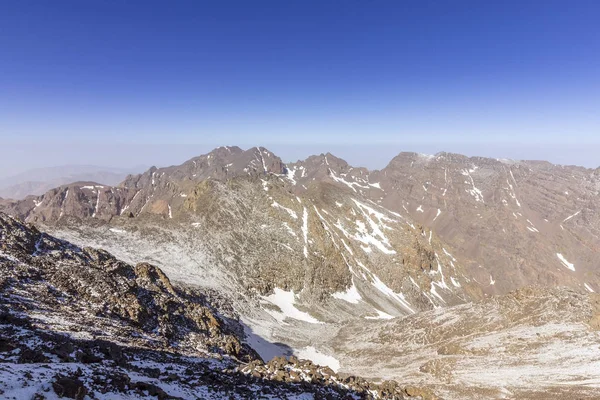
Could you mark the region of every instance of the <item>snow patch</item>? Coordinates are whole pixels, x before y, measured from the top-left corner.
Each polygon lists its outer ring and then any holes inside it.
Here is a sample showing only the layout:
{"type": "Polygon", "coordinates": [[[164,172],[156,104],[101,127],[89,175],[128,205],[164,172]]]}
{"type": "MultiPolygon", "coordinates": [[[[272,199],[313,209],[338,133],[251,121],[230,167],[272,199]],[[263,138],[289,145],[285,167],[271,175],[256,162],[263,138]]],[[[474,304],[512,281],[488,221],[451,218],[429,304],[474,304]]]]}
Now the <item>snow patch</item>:
{"type": "Polygon", "coordinates": [[[474,197],[477,202],[480,202],[485,203],[483,197],[481,190],[476,187],[473,179],[470,173],[476,170],[478,168],[476,167],[473,168],[475,169],[469,170],[464,169],[462,172],[463,175],[468,177],[470,181],[472,188],[470,189],[465,189],[465,191],[469,193],[474,197]]]}
{"type": "Polygon", "coordinates": [[[373,286],[381,292],[387,296],[396,300],[404,307],[412,313],[416,312],[412,309],[402,293],[396,293],[384,283],[375,275],[371,273],[371,277],[373,280],[373,286]]]}
{"type": "Polygon", "coordinates": [[[561,253],[556,253],[557,256],[563,265],[564,266],[569,269],[573,271],[575,271],[575,269],[574,264],[568,262],[561,253]]]}
{"type": "Polygon", "coordinates": [[[304,240],[305,245],[303,251],[305,259],[306,258],[308,257],[308,247],[307,249],[308,241],[308,212],[306,208],[307,207],[303,207],[303,220],[302,229],[304,240]]]}
{"type": "Polygon", "coordinates": [[[563,222],[565,222],[573,218],[581,213],[581,210],[577,212],[572,215],[569,216],[562,221],[563,222]]]}
{"type": "Polygon", "coordinates": [[[96,204],[95,206],[95,210],[93,214],[92,213],[92,218],[96,217],[97,212],[98,212],[100,200],[100,191],[98,191],[97,196],[96,204]]]}
{"type": "Polygon", "coordinates": [[[455,278],[451,276],[450,279],[452,283],[455,287],[459,287],[461,286],[459,282],[454,279],[455,278]]]}
{"type": "Polygon", "coordinates": [[[352,286],[349,288],[344,292],[337,292],[332,294],[332,297],[354,304],[358,304],[362,299],[362,298],[356,287],[353,282],[352,286]]]}
{"type": "Polygon", "coordinates": [[[379,319],[383,319],[388,320],[386,319],[391,319],[395,318],[395,317],[380,310],[376,309],[374,310],[377,312],[377,316],[366,316],[363,318],[368,319],[376,320],[379,319]]]}
{"type": "Polygon", "coordinates": [[[261,296],[264,300],[278,307],[282,311],[264,310],[282,324],[286,318],[290,318],[316,324],[322,324],[322,322],[316,319],[307,313],[299,310],[295,307],[296,296],[293,291],[286,291],[279,288],[275,288],[274,293],[268,296],[261,296]]]}
{"type": "Polygon", "coordinates": [[[325,354],[319,351],[315,347],[309,346],[295,352],[296,356],[300,359],[309,359],[314,363],[323,366],[327,366],[331,368],[336,373],[340,368],[340,362],[335,358],[331,356],[325,354]]]}
{"type": "Polygon", "coordinates": [[[395,221],[390,218],[386,217],[383,213],[379,212],[368,206],[354,199],[352,199],[362,213],[369,225],[371,230],[371,234],[367,229],[363,221],[357,220],[355,221],[358,233],[353,238],[368,246],[373,245],[382,252],[386,254],[396,254],[395,250],[391,249],[391,245],[388,239],[384,234],[382,230],[385,229],[393,229],[385,225],[384,221],[395,221]],[[376,221],[370,216],[374,216],[379,221],[376,221]]]}

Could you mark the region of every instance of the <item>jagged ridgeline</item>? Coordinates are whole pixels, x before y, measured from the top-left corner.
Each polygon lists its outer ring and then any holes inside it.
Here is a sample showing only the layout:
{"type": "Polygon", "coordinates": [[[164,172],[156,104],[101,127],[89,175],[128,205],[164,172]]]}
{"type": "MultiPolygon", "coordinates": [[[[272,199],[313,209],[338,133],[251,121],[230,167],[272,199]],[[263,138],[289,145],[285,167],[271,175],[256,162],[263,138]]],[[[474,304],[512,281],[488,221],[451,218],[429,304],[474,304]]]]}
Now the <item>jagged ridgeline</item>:
{"type": "MultiPolygon", "coordinates": [[[[140,261],[158,266],[175,286],[187,292],[199,291],[232,320],[239,318],[235,333],[243,349],[249,346],[264,359],[291,354],[328,366],[334,372],[392,379],[422,387],[425,381],[449,398],[468,398],[469,389],[487,387],[490,392],[472,392],[493,397],[522,384],[510,379],[501,387],[466,374],[455,374],[460,381],[428,362],[440,355],[458,357],[430,347],[447,336],[428,338],[404,329],[409,326],[426,329],[422,316],[431,315],[433,326],[460,334],[470,330],[453,327],[468,325],[464,307],[495,295],[512,296],[511,292],[531,284],[549,288],[565,286],[576,293],[600,291],[597,257],[600,246],[600,215],[597,204],[600,182],[597,171],[571,166],[560,166],[542,162],[501,160],[440,153],[433,156],[402,152],[379,172],[353,166],[328,153],[287,164],[266,148],[222,147],[177,166],[150,169],[142,174],[130,176],[114,188],[93,182],[75,182],[20,201],[0,200],[0,209],[79,246],[103,248],[132,265],[140,261]],[[364,356],[371,343],[380,343],[383,352],[403,342],[385,329],[401,330],[414,339],[402,352],[387,351],[391,358],[364,356]],[[340,338],[353,343],[353,348],[342,345],[340,338]],[[356,334],[364,346],[349,339],[356,334]],[[414,358],[399,356],[414,351],[414,358]]],[[[540,319],[542,325],[558,319],[556,312],[540,319]]],[[[577,314],[577,323],[587,324],[589,314],[577,314]]],[[[549,377],[539,391],[555,384],[549,377]]],[[[480,311],[493,313],[491,302],[480,311]]],[[[442,368],[451,371],[452,362],[442,368]]]]}

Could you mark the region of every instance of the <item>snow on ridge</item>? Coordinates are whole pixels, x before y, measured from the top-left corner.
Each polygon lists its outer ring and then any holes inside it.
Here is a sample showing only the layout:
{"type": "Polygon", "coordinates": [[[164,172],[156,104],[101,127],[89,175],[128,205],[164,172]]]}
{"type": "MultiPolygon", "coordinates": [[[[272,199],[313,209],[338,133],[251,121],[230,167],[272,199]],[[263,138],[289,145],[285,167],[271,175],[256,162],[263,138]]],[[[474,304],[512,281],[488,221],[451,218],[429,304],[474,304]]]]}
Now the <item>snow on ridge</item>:
{"type": "Polygon", "coordinates": [[[282,324],[286,318],[290,318],[316,324],[321,324],[324,323],[316,319],[309,314],[296,308],[295,304],[296,300],[296,294],[292,291],[288,291],[278,288],[274,288],[274,293],[268,296],[261,296],[264,300],[278,307],[282,311],[264,310],[282,324]]]}
{"type": "MultiPolygon", "coordinates": [[[[436,283],[439,287],[445,289],[450,289],[445,281],[445,277],[444,277],[442,265],[437,255],[437,253],[435,253],[437,263],[438,267],[436,273],[439,273],[441,278],[441,283],[437,282],[436,283]]],[[[453,266],[454,268],[454,266],[451,260],[452,267],[453,266]]]]}
{"type": "Polygon", "coordinates": [[[284,222],[281,224],[285,227],[289,234],[295,237],[297,236],[293,229],[286,223],[288,222],[284,222]]]}
{"type": "Polygon", "coordinates": [[[568,262],[565,258],[561,253],[556,253],[557,256],[560,260],[563,265],[564,266],[569,269],[573,271],[575,271],[575,269],[574,264],[568,262]]]}
{"type": "Polygon", "coordinates": [[[563,222],[565,222],[573,218],[581,213],[581,210],[577,212],[572,215],[569,216],[562,221],[563,222]]]}
{"type": "Polygon", "coordinates": [[[258,147],[255,148],[259,151],[259,152],[263,168],[264,173],[267,173],[267,169],[264,158],[262,152],[262,150],[258,147]]]}
{"type": "Polygon", "coordinates": [[[297,170],[295,166],[293,169],[289,168],[286,165],[286,175],[287,179],[291,181],[293,185],[296,185],[295,175],[297,170]]]}
{"type": "Polygon", "coordinates": [[[450,279],[452,283],[455,287],[461,287],[460,283],[454,279],[455,278],[451,276],[450,279]]]}
{"type": "Polygon", "coordinates": [[[305,259],[306,258],[308,258],[308,247],[307,249],[308,241],[308,212],[306,208],[307,207],[303,207],[303,220],[302,229],[304,240],[304,247],[303,251],[305,259]]]}
{"type": "Polygon", "coordinates": [[[93,214],[92,213],[92,218],[96,217],[97,212],[98,212],[100,200],[100,191],[98,191],[97,196],[96,204],[95,206],[95,210],[93,214]]]}
{"type": "Polygon", "coordinates": [[[527,226],[527,228],[529,231],[539,233],[539,231],[532,222],[528,219],[526,219],[527,223],[531,226],[527,226]]]}
{"type": "Polygon", "coordinates": [[[447,251],[443,246],[442,248],[443,252],[455,262],[457,261],[452,255],[452,254],[447,251]]]}
{"type": "MultiPolygon", "coordinates": [[[[395,221],[382,213],[354,199],[352,199],[359,209],[368,223],[372,233],[367,230],[366,226],[362,221],[358,220],[355,221],[358,233],[352,237],[367,246],[372,245],[385,254],[396,254],[396,251],[392,247],[388,239],[383,233],[383,229],[392,229],[383,222],[386,221],[395,221]],[[370,216],[374,216],[379,221],[376,221],[370,216]]],[[[370,252],[370,247],[367,251],[363,246],[363,250],[370,252]]]]}
{"type": "Polygon", "coordinates": [[[331,178],[335,181],[339,183],[341,183],[349,187],[355,192],[357,192],[357,191],[354,186],[356,186],[363,189],[370,189],[369,185],[362,185],[356,182],[353,182],[347,181],[341,177],[338,177],[333,170],[329,169],[329,174],[331,178]]]}
{"type": "Polygon", "coordinates": [[[386,237],[379,230],[375,230],[371,235],[367,230],[365,224],[359,220],[355,221],[358,233],[353,238],[366,245],[369,250],[364,251],[370,252],[369,244],[375,246],[377,249],[386,254],[396,254],[396,251],[392,249],[391,250],[385,247],[390,245],[386,237]],[[375,235],[379,236],[382,240],[377,239],[375,235]]]}
{"type": "Polygon", "coordinates": [[[291,209],[281,205],[275,201],[273,201],[273,203],[271,205],[272,207],[281,209],[287,212],[292,218],[297,219],[298,219],[298,217],[295,211],[291,210],[291,209]]]}
{"type": "Polygon", "coordinates": [[[121,210],[120,215],[121,215],[126,211],[136,198],[141,191],[142,190],[138,190],[134,196],[129,204],[128,204],[121,210]]]}
{"type": "Polygon", "coordinates": [[[438,285],[440,285],[436,282],[432,281],[430,287],[430,293],[439,299],[442,303],[446,304],[446,302],[437,291],[435,286],[438,285]]]}
{"type": "MultiPolygon", "coordinates": [[[[402,293],[396,293],[390,288],[373,273],[362,263],[357,259],[355,259],[356,264],[368,275],[362,274],[363,278],[369,280],[374,287],[383,294],[399,302],[405,309],[409,310],[409,312],[414,314],[415,312],[411,307],[405,297],[402,293]]],[[[349,264],[348,265],[352,273],[357,276],[360,276],[353,272],[353,271],[349,264]]]]}
{"type": "MultiPolygon", "coordinates": [[[[465,169],[461,171],[462,175],[466,176],[469,178],[472,189],[465,189],[465,191],[469,193],[474,197],[477,202],[480,202],[485,203],[483,196],[482,191],[476,187],[473,179],[470,172],[474,172],[477,168],[478,167],[474,167],[474,169],[470,170],[465,169]]],[[[467,181],[465,181],[465,183],[470,183],[467,181]]]]}
{"type": "Polygon", "coordinates": [[[371,273],[371,277],[373,280],[373,286],[381,292],[387,296],[396,300],[404,307],[414,314],[415,312],[407,301],[402,293],[396,293],[375,275],[371,273]]]}

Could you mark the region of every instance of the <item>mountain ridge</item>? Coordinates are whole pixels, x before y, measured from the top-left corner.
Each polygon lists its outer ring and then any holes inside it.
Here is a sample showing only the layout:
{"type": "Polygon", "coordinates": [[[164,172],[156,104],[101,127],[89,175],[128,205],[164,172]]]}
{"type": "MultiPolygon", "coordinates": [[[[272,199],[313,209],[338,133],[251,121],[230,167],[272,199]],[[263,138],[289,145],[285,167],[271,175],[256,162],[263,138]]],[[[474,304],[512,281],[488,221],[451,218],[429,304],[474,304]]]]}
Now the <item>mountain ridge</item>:
{"type": "MultiPolygon", "coordinates": [[[[573,298],[600,290],[600,270],[596,262],[600,244],[600,220],[595,200],[600,192],[600,177],[592,170],[533,162],[516,162],[443,153],[432,156],[406,152],[396,155],[382,171],[355,167],[327,152],[293,163],[285,163],[266,148],[221,147],[176,166],[149,169],[142,174],[131,175],[114,188],[89,182],[73,183],[20,202],[4,202],[3,209],[78,245],[105,248],[126,261],[143,261],[159,266],[173,282],[221,293],[240,316],[248,344],[261,355],[309,355],[334,369],[353,374],[361,358],[350,349],[336,345],[336,338],[351,335],[343,326],[383,327],[386,321],[414,321],[423,327],[423,315],[456,315],[461,322],[471,306],[534,284],[549,288],[566,285],[571,292],[559,298],[573,298]]],[[[413,383],[425,378],[424,372],[412,370],[413,383]]],[[[432,350],[419,346],[416,357],[432,350]]],[[[542,317],[540,321],[553,321],[559,314],[542,317]]],[[[485,314],[492,301],[478,311],[485,314]]]]}
{"type": "MultiPolygon", "coordinates": [[[[316,182],[328,182],[351,191],[396,213],[408,214],[411,219],[429,229],[434,230],[461,252],[477,259],[482,250],[477,243],[465,248],[466,232],[456,235],[457,226],[463,230],[484,229],[469,216],[472,227],[462,226],[456,218],[465,218],[462,208],[469,202],[489,214],[493,208],[496,215],[500,212],[519,220],[513,228],[521,236],[539,232],[539,225],[548,226],[549,231],[566,229],[564,225],[595,209],[592,203],[571,206],[571,210],[552,221],[548,219],[550,210],[547,202],[525,206],[536,208],[524,218],[518,194],[517,180],[532,179],[531,173],[551,179],[554,172],[575,171],[583,180],[590,176],[597,195],[600,186],[592,170],[581,167],[558,166],[544,162],[517,161],[465,156],[459,154],[442,152],[432,155],[407,152],[398,153],[383,169],[370,171],[366,168],[353,166],[330,153],[311,156],[297,162],[285,164],[281,159],[264,147],[255,147],[245,150],[235,146],[223,146],[178,165],[161,168],[152,167],[142,174],[130,175],[116,187],[105,187],[91,183],[77,188],[74,183],[56,188],[41,196],[6,205],[6,200],[1,203],[7,211],[31,221],[54,222],[65,216],[100,219],[106,221],[122,216],[137,217],[142,213],[159,215],[169,219],[181,212],[189,209],[187,198],[198,184],[207,180],[225,181],[241,177],[255,180],[270,174],[277,176],[297,195],[308,191],[308,186],[316,182]],[[477,187],[476,181],[482,178],[488,181],[496,180],[493,187],[477,187]],[[70,189],[75,195],[77,201],[67,199],[70,189]],[[445,184],[438,173],[443,167],[445,184]],[[451,193],[453,205],[447,200],[451,193]],[[497,199],[504,195],[501,204],[497,199]],[[458,236],[464,243],[455,241],[458,236]],[[502,211],[503,207],[513,214],[502,211]],[[417,179],[415,174],[424,175],[417,179]]],[[[591,235],[597,237],[600,222],[594,221],[591,235]]],[[[510,283],[502,293],[517,288],[519,284],[510,283]]],[[[553,233],[554,241],[558,244],[560,234],[553,233]]],[[[556,207],[566,200],[555,198],[556,207]]],[[[589,259],[598,246],[592,245],[589,259]]],[[[568,197],[569,190],[564,190],[562,197],[568,197]]],[[[534,194],[548,197],[547,193],[534,194]]],[[[555,262],[563,261],[555,256],[555,262]]]]}

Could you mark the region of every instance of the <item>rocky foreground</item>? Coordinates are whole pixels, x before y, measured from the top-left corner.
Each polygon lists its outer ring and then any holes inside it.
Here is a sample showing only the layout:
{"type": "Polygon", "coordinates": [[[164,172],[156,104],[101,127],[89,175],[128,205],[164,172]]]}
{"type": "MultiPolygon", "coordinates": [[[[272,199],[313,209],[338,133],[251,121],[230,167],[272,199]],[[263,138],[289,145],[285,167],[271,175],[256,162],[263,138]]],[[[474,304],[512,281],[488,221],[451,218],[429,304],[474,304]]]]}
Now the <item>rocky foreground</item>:
{"type": "Polygon", "coordinates": [[[7,399],[44,399],[63,398],[86,399],[145,398],[171,399],[244,398],[360,399],[365,398],[402,399],[429,394],[426,390],[410,387],[403,388],[393,381],[376,384],[357,377],[341,377],[328,368],[295,358],[276,358],[266,363],[242,341],[243,332],[232,311],[217,310],[209,296],[203,293],[174,286],[158,267],[143,263],[133,266],[118,260],[105,251],[78,247],[41,232],[0,212],[0,397],[7,399]]]}

